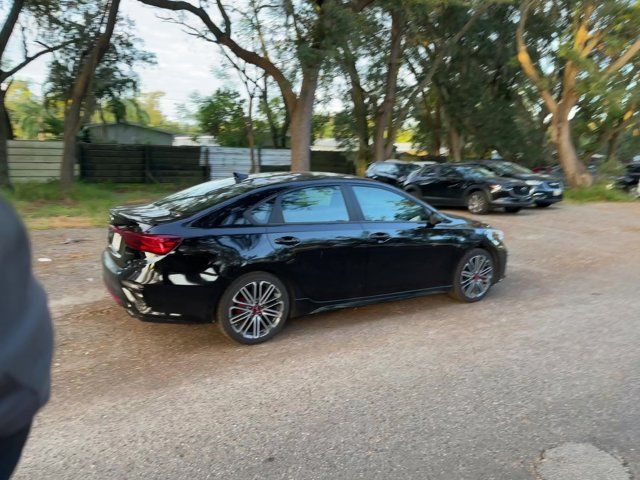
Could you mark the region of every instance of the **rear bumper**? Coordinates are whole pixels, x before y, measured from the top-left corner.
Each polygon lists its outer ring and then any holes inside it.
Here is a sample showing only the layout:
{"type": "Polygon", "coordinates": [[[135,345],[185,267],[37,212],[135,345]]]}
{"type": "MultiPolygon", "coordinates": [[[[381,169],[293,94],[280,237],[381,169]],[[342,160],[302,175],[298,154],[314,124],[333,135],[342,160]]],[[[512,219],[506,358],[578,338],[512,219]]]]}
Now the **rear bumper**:
{"type": "Polygon", "coordinates": [[[163,322],[192,322],[213,321],[213,311],[220,293],[218,288],[208,285],[176,285],[170,281],[171,276],[145,270],[152,270],[146,262],[133,267],[121,268],[115,263],[107,248],[103,253],[102,257],[103,271],[103,281],[107,289],[116,302],[125,308],[129,314],[144,321],[163,322]]]}

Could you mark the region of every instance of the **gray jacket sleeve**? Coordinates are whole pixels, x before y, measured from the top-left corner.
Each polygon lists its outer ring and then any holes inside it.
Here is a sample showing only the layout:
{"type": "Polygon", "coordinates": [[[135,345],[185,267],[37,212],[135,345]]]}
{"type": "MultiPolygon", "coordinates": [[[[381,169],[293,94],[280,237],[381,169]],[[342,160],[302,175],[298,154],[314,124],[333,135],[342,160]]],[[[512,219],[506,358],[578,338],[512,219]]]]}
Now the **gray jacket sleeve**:
{"type": "Polygon", "coordinates": [[[45,293],[34,277],[31,269],[30,246],[26,231],[19,218],[7,202],[0,197],[0,437],[8,436],[27,426],[40,407],[48,400],[50,388],[50,372],[53,344],[53,334],[45,293]]]}

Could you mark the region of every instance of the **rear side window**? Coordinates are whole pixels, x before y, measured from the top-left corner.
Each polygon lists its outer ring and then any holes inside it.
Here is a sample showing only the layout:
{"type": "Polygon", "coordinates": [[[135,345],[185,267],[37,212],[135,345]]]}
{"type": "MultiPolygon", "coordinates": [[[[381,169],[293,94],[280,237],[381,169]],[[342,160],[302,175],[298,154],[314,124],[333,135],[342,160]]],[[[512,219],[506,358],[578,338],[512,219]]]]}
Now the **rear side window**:
{"type": "Polygon", "coordinates": [[[360,206],[365,221],[419,221],[424,220],[427,216],[425,208],[411,199],[395,193],[388,190],[374,187],[353,187],[353,191],[360,206]]]}
{"type": "Polygon", "coordinates": [[[340,187],[334,186],[328,186],[326,187],[311,187],[299,189],[282,195],[281,200],[281,210],[284,223],[317,223],[349,221],[349,216],[345,201],[340,187]]]}

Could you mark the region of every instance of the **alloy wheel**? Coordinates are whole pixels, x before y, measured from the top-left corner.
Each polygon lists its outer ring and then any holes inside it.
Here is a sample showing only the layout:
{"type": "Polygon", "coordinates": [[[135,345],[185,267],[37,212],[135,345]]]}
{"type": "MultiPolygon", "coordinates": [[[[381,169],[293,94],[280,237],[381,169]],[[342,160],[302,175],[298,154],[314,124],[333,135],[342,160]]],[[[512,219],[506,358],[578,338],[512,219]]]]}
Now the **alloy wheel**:
{"type": "Polygon", "coordinates": [[[282,293],[278,287],[269,281],[253,281],[238,289],[232,299],[231,305],[228,310],[229,324],[236,333],[247,339],[254,340],[267,336],[283,320],[284,304],[282,297],[282,293]]]}
{"type": "Polygon", "coordinates": [[[471,299],[481,298],[490,288],[493,276],[493,266],[491,261],[486,255],[477,255],[470,258],[464,266],[461,273],[461,289],[465,296],[471,299]]]}
{"type": "Polygon", "coordinates": [[[482,194],[477,192],[471,194],[468,200],[468,210],[472,213],[476,214],[481,213],[485,210],[485,200],[482,194]]]}

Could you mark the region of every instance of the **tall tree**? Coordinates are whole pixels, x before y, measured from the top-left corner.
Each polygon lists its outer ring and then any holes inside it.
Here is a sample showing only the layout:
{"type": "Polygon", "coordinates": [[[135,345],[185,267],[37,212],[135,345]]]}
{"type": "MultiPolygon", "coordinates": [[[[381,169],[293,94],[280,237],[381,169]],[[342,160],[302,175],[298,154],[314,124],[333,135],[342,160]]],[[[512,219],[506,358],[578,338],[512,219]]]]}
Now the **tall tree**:
{"type": "Polygon", "coordinates": [[[457,7],[464,15],[457,15],[463,21],[457,24],[455,29],[446,30],[439,27],[451,13],[448,2],[434,2],[430,0],[414,0],[382,3],[366,12],[363,19],[358,24],[357,34],[351,35],[342,46],[338,62],[349,81],[354,130],[358,141],[357,170],[362,172],[369,160],[381,161],[391,157],[398,133],[415,109],[423,92],[427,91],[435,74],[468,30],[492,2],[461,5],[457,7]]]}
{"type": "Polygon", "coordinates": [[[233,34],[231,17],[221,0],[216,1],[217,12],[222,20],[222,27],[217,23],[203,6],[196,6],[186,1],[174,0],[138,0],[143,3],[172,11],[188,12],[198,18],[207,30],[205,34],[195,29],[194,33],[222,45],[239,58],[264,70],[278,85],[291,120],[290,128],[293,171],[304,171],[310,169],[310,152],[313,109],[321,69],[329,53],[334,50],[336,37],[346,33],[340,27],[346,11],[360,12],[375,0],[324,0],[302,1],[285,0],[257,2],[259,11],[265,11],[270,14],[270,21],[284,21],[282,28],[276,34],[274,49],[286,50],[298,61],[295,70],[289,67],[290,61],[276,63],[269,54],[256,49],[251,50],[240,45],[233,34]]]}
{"type": "Polygon", "coordinates": [[[625,78],[630,72],[629,65],[637,60],[637,56],[640,51],[640,12],[635,3],[622,0],[609,0],[598,2],[588,0],[576,1],[560,0],[545,2],[534,0],[524,0],[521,5],[519,23],[516,33],[518,60],[524,72],[536,88],[550,116],[550,135],[568,183],[573,186],[587,186],[593,182],[592,176],[578,156],[572,134],[571,119],[584,99],[585,86],[597,84],[602,88],[617,78],[625,78]],[[527,24],[531,16],[538,23],[552,22],[555,31],[545,39],[538,39],[534,44],[527,34],[527,24]]]}
{"type": "Polygon", "coordinates": [[[76,161],[76,138],[80,128],[84,103],[88,93],[97,68],[108,50],[118,19],[118,12],[121,0],[110,0],[101,5],[101,14],[97,27],[89,36],[83,52],[77,73],[73,81],[66,104],[65,115],[65,127],[63,137],[63,154],[60,172],[60,181],[62,190],[68,190],[74,182],[74,168],[76,161]]]}

